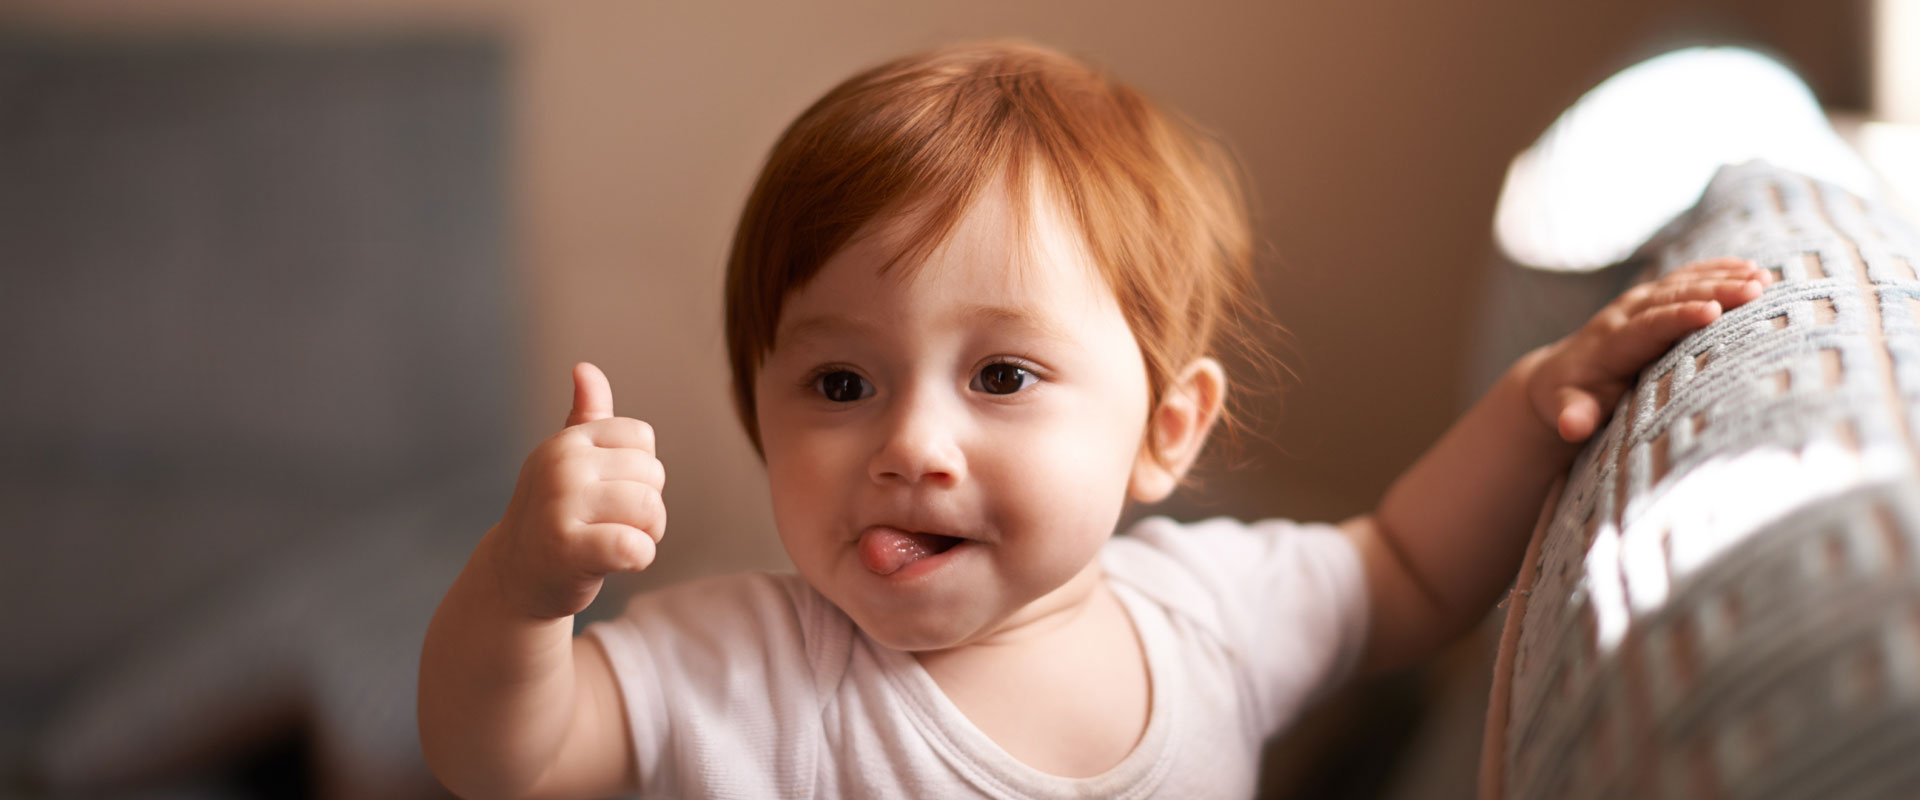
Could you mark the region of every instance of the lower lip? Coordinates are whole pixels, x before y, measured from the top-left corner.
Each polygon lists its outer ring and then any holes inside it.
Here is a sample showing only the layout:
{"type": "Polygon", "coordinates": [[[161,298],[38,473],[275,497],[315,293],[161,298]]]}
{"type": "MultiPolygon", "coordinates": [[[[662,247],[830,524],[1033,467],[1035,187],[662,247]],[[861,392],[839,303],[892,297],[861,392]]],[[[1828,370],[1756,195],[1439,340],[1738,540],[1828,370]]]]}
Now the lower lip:
{"type": "Polygon", "coordinates": [[[893,582],[911,581],[929,574],[950,562],[960,551],[970,549],[974,543],[968,540],[961,540],[944,551],[918,560],[906,565],[889,575],[879,576],[882,580],[893,582]]]}

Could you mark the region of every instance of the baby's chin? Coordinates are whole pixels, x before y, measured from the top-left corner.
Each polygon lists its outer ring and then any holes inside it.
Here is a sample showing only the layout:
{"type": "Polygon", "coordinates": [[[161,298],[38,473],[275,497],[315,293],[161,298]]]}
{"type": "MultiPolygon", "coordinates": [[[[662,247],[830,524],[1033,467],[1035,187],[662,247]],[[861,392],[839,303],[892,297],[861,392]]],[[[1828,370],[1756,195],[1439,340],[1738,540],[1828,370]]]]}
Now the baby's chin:
{"type": "Polygon", "coordinates": [[[962,615],[938,612],[896,613],[858,611],[842,606],[843,610],[866,635],[877,643],[894,650],[906,652],[931,652],[952,649],[978,640],[992,626],[966,622],[962,615]]]}

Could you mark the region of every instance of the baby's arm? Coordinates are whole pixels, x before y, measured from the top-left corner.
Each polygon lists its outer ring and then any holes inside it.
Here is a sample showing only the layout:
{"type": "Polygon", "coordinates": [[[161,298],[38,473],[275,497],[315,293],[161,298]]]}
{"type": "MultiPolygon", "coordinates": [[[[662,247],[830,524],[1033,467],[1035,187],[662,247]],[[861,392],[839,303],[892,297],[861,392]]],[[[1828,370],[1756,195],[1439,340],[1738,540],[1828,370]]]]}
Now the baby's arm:
{"type": "Polygon", "coordinates": [[[635,792],[639,783],[625,713],[607,656],[589,639],[572,637],[572,616],[593,601],[607,572],[645,569],[664,529],[663,468],[655,456],[652,430],[639,420],[613,417],[611,389],[599,369],[583,363],[575,367],[575,401],[565,430],[539,445],[527,459],[504,518],[485,535],[436,612],[428,630],[421,659],[418,714],[423,751],[431,768],[447,787],[464,797],[525,796],[603,796],[635,792]]]}
{"type": "Polygon", "coordinates": [[[1512,580],[1549,485],[1568,469],[1581,443],[1592,435],[1641,370],[1684,335],[1717,319],[1722,311],[1758,297],[1772,276],[1746,260],[1723,259],[1692,264],[1622,295],[1571,336],[1523,356],[1443,437],[1394,483],[1374,512],[1340,524],[1361,552],[1371,604],[1371,627],[1362,669],[1375,670],[1401,665],[1427,654],[1475,624],[1512,580]]]}

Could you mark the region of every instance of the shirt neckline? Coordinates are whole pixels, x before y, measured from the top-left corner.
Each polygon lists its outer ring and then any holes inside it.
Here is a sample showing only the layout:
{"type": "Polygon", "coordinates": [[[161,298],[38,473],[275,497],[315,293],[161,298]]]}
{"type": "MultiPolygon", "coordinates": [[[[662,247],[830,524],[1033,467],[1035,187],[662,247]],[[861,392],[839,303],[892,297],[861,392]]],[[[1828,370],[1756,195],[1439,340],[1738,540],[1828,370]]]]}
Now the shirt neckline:
{"type": "Polygon", "coordinates": [[[1108,771],[1086,778],[1073,778],[1047,773],[1016,759],[966,717],[911,654],[886,647],[859,633],[882,666],[882,674],[898,693],[912,723],[945,762],[984,793],[1007,797],[1036,798],[1100,797],[1131,798],[1149,796],[1167,776],[1172,764],[1172,730],[1177,720],[1177,704],[1171,696],[1179,682],[1171,656],[1172,635],[1156,608],[1131,586],[1109,579],[1108,585],[1120,600],[1146,655],[1151,703],[1147,725],[1132,751],[1108,771]]]}

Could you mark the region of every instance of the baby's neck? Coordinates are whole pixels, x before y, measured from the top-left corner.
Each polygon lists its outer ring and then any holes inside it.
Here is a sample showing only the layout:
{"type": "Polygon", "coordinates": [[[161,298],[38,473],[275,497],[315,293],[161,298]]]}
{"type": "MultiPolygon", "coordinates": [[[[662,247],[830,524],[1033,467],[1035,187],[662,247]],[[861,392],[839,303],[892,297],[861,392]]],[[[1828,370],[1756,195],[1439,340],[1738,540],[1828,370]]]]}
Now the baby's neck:
{"type": "Polygon", "coordinates": [[[922,666],[961,712],[1011,756],[1043,772],[1071,777],[1091,777],[1112,768],[1129,754],[1146,728],[1150,707],[1150,683],[1144,650],[1126,611],[1098,568],[1069,582],[1086,580],[1086,587],[1063,602],[975,642],[950,649],[915,654],[922,666]]]}
{"type": "Polygon", "coordinates": [[[1110,594],[1100,562],[1096,559],[1058,588],[1036,599],[995,626],[957,646],[939,651],[923,651],[915,654],[924,664],[928,658],[958,650],[980,647],[1014,647],[1070,632],[1075,625],[1084,624],[1089,610],[1095,608],[1104,595],[1110,594]]]}

